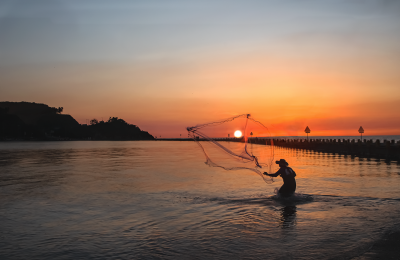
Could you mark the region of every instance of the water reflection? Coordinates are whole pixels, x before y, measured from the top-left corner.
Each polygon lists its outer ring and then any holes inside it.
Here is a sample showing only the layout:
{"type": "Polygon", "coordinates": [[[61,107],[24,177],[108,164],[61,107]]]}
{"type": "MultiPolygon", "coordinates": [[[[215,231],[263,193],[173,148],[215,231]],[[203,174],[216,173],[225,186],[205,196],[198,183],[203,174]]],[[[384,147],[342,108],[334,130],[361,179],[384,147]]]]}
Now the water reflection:
{"type": "Polygon", "coordinates": [[[66,167],[63,165],[71,158],[70,151],[64,150],[54,150],[35,150],[37,151],[29,150],[26,151],[22,150],[6,150],[0,151],[0,165],[2,169],[0,176],[0,187],[5,186],[18,187],[22,190],[29,190],[36,187],[43,188],[43,186],[57,182],[64,177],[64,173],[66,173],[66,167]]]}
{"type": "MultiPolygon", "coordinates": [[[[282,185],[281,177],[266,185],[256,173],[243,171],[226,171],[205,165],[203,156],[196,145],[189,142],[62,142],[37,144],[34,148],[32,143],[18,144],[17,148],[0,146],[0,234],[0,259],[53,259],[57,258],[74,259],[199,259],[324,259],[327,255],[332,259],[351,258],[352,252],[358,253],[359,249],[394,223],[398,223],[400,191],[400,165],[393,162],[389,165],[373,159],[354,159],[349,156],[292,149],[276,148],[276,159],[285,158],[297,173],[298,193],[314,199],[301,202],[286,202],[272,198],[274,189],[282,185]]],[[[264,146],[253,145],[253,149],[263,149],[264,146]]]]}
{"type": "Polygon", "coordinates": [[[286,206],[281,209],[280,225],[279,226],[284,229],[293,227],[296,225],[297,207],[294,205],[289,205],[291,206],[286,206]]]}

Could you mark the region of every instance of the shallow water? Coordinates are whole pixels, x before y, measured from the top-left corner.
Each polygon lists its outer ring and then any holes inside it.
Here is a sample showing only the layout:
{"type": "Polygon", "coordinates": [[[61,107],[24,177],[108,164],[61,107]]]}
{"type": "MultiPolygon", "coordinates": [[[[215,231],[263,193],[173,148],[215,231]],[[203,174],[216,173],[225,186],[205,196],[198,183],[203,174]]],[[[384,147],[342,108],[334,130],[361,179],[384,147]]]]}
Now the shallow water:
{"type": "MultiPolygon", "coordinates": [[[[400,166],[394,162],[388,162],[355,158],[344,156],[275,147],[275,159],[285,158],[297,174],[297,198],[289,200],[278,200],[273,192],[283,184],[280,178],[275,178],[273,184],[266,184],[260,176],[250,171],[226,171],[216,168],[211,168],[204,164],[204,157],[197,145],[192,142],[173,142],[145,141],[141,142],[42,142],[0,143],[0,259],[207,259],[349,259],[364,252],[388,230],[399,227],[400,199],[400,166]]],[[[263,149],[263,146],[254,145],[252,149],[263,149]]]]}

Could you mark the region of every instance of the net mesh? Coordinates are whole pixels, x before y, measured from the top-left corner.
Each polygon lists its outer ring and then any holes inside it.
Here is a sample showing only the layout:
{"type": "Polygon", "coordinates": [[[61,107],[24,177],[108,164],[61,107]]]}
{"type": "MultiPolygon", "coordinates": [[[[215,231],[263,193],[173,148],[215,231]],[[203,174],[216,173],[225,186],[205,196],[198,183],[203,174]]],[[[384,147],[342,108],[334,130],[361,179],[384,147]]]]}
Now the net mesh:
{"type": "Polygon", "coordinates": [[[188,134],[199,146],[202,150],[206,158],[206,164],[212,167],[219,167],[229,171],[232,170],[250,170],[261,176],[265,182],[270,183],[274,180],[272,178],[261,173],[266,172],[273,173],[274,151],[273,142],[268,128],[260,122],[252,118],[250,114],[244,114],[219,121],[196,125],[197,126],[187,127],[188,134]]]}

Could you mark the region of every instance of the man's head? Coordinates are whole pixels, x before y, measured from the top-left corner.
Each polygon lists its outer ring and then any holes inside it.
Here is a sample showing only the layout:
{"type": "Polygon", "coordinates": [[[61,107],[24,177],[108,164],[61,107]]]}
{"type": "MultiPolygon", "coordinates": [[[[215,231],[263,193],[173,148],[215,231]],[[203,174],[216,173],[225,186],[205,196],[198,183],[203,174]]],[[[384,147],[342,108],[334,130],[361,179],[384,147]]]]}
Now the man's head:
{"type": "Polygon", "coordinates": [[[276,161],[276,165],[277,164],[281,167],[288,166],[289,165],[286,161],[285,159],[281,159],[278,161],[276,161]]]}

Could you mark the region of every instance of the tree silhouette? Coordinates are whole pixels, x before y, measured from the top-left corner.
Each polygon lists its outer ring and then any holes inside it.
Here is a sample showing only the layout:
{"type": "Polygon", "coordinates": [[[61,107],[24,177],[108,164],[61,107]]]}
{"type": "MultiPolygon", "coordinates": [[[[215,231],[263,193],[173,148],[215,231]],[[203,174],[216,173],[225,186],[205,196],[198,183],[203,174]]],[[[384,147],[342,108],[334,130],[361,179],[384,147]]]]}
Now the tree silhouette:
{"type": "Polygon", "coordinates": [[[61,114],[63,111],[63,107],[58,107],[56,110],[57,115],[58,114],[61,114]]]}
{"type": "Polygon", "coordinates": [[[108,121],[107,122],[107,123],[114,124],[121,124],[128,125],[128,123],[122,119],[120,119],[117,117],[110,117],[108,121]]]}

